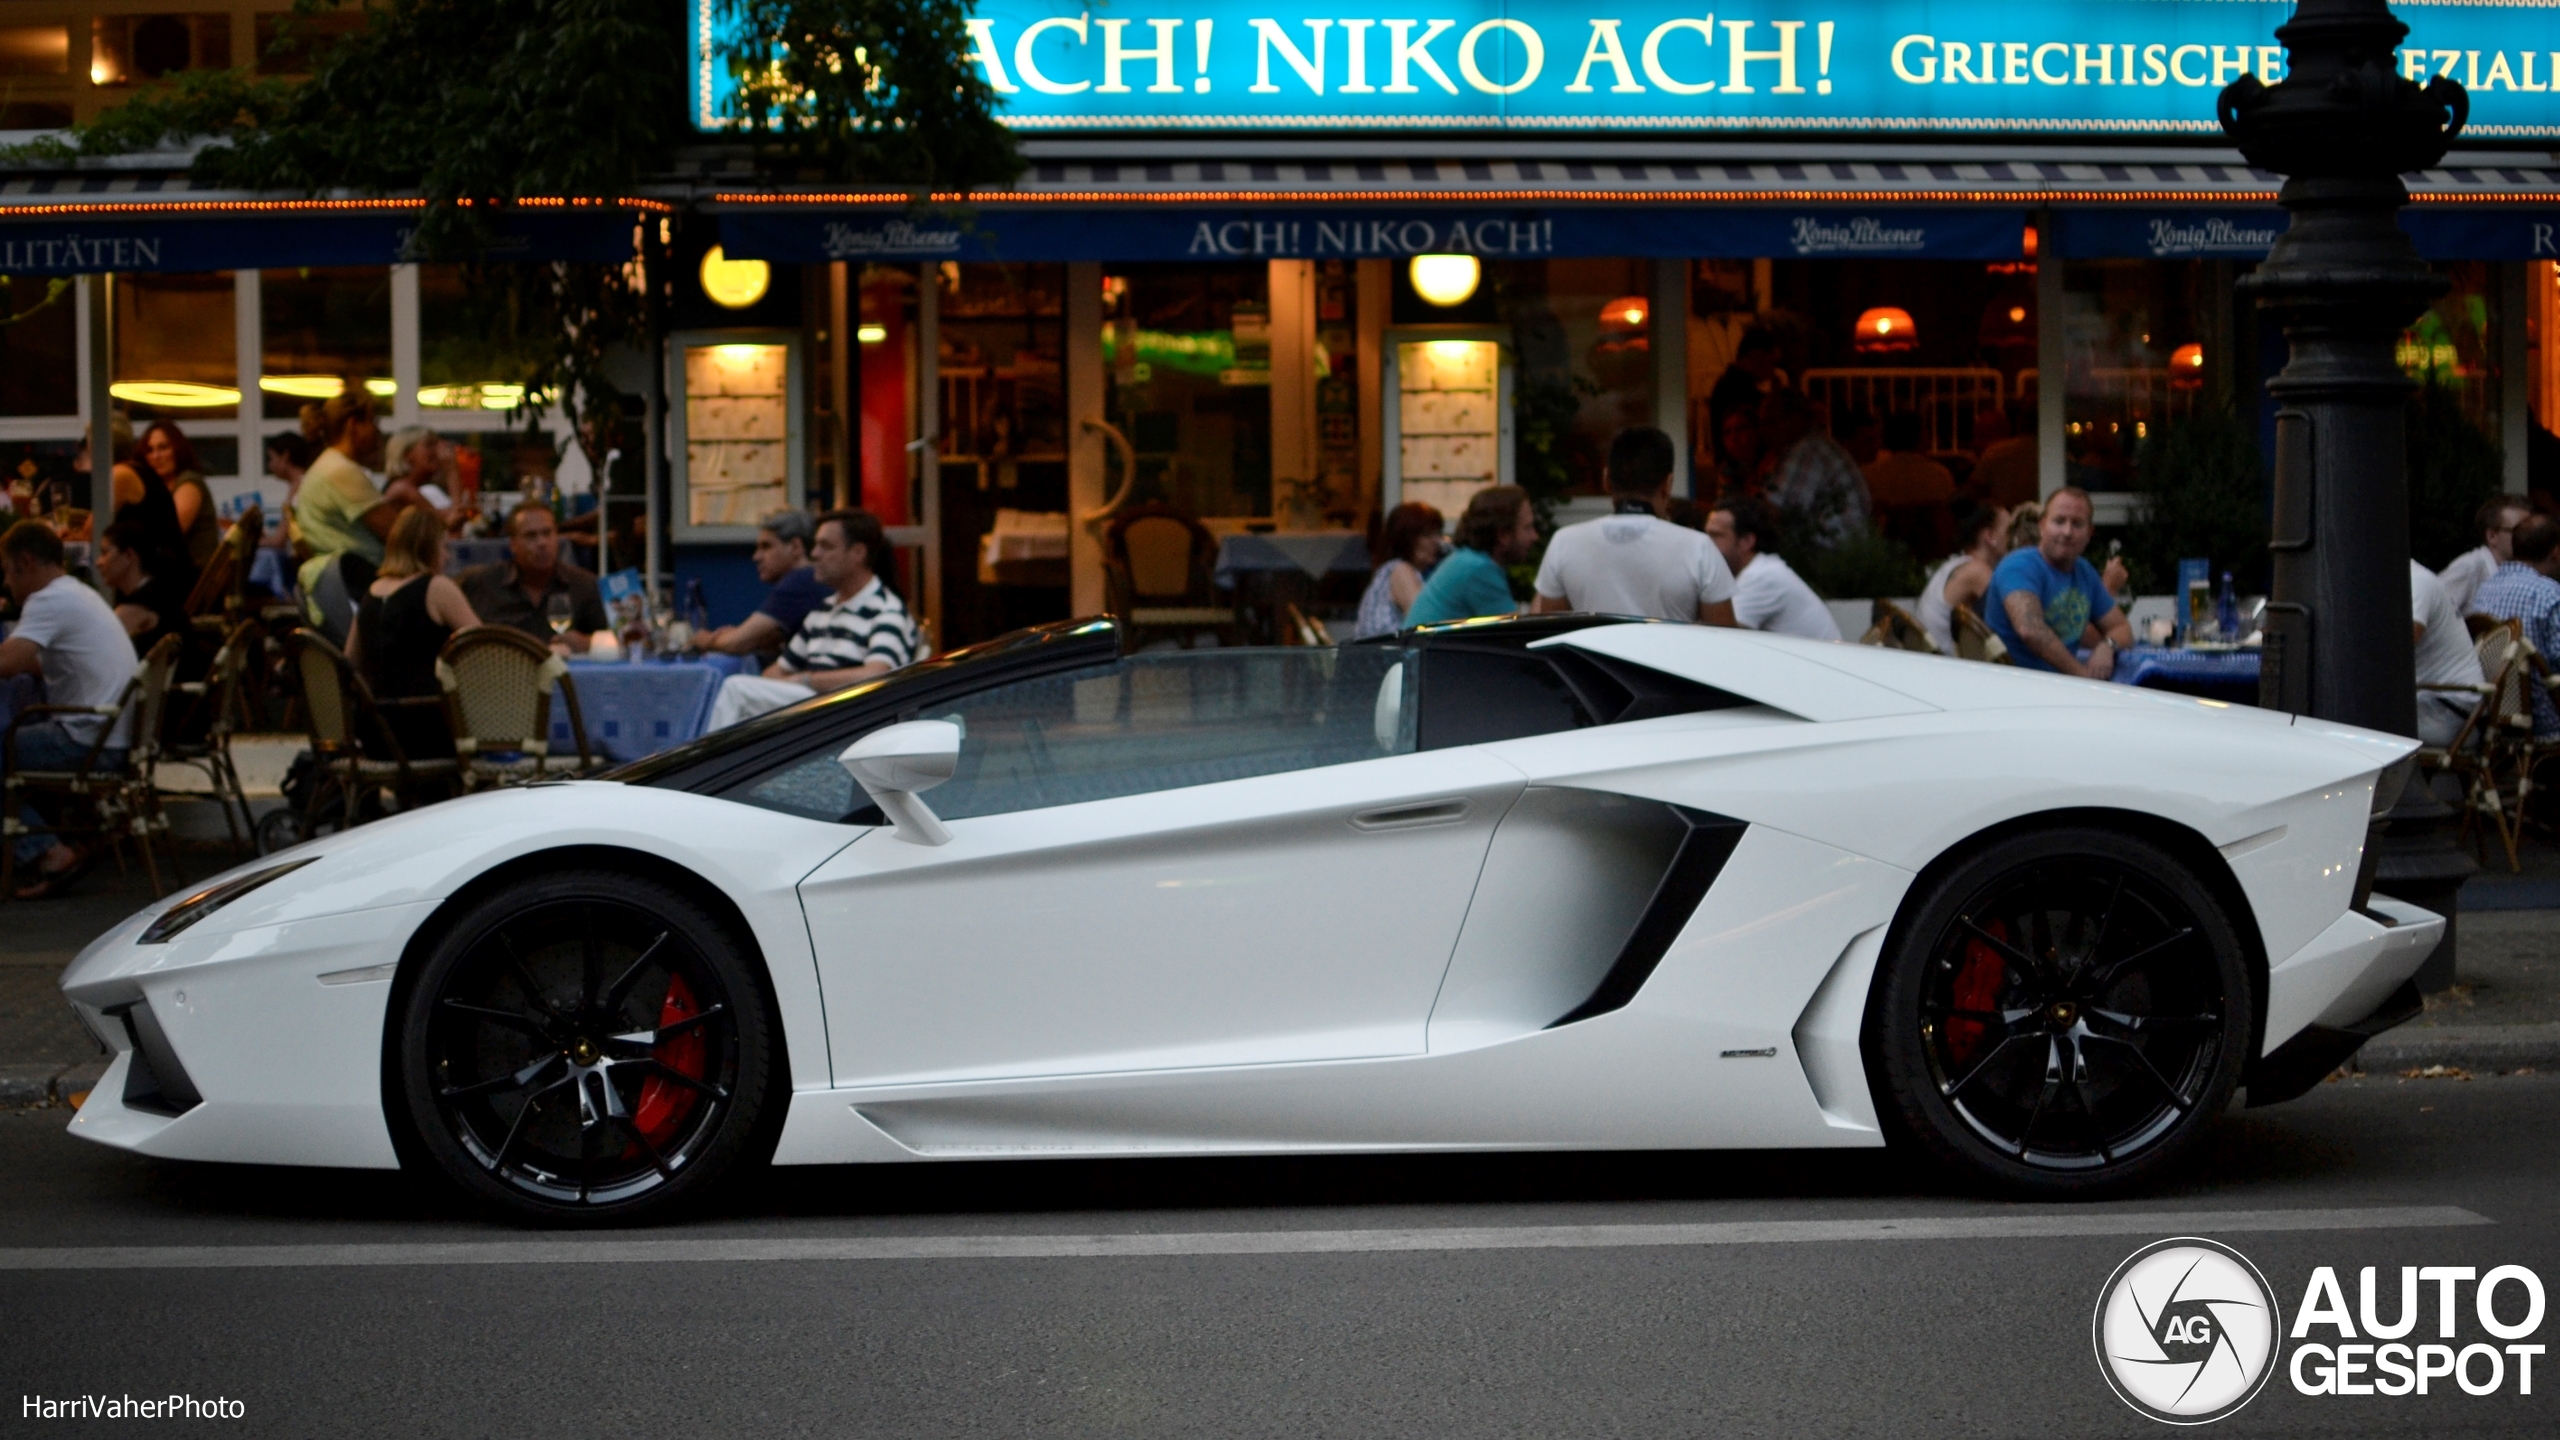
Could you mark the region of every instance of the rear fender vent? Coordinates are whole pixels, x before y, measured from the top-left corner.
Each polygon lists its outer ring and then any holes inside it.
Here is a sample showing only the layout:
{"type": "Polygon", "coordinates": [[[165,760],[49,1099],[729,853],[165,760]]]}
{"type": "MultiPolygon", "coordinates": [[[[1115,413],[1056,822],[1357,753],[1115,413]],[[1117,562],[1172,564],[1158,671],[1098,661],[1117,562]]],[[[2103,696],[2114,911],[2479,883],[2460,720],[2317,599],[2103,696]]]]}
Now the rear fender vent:
{"type": "Polygon", "coordinates": [[[147,1000],[138,1000],[104,1012],[122,1023],[132,1046],[122,1101],[128,1109],[169,1116],[180,1115],[202,1103],[202,1097],[180,1063],[147,1000]]]}

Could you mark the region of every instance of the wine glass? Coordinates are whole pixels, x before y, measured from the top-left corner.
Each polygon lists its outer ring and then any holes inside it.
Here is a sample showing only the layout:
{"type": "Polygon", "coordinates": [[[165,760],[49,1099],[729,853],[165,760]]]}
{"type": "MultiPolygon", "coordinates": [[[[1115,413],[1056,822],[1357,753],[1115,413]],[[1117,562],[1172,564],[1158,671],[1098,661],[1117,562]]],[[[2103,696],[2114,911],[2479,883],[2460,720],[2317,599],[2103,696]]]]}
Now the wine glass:
{"type": "Polygon", "coordinates": [[[570,627],[574,614],[572,598],[565,594],[553,594],[546,603],[545,610],[546,621],[555,637],[563,635],[570,627]]]}

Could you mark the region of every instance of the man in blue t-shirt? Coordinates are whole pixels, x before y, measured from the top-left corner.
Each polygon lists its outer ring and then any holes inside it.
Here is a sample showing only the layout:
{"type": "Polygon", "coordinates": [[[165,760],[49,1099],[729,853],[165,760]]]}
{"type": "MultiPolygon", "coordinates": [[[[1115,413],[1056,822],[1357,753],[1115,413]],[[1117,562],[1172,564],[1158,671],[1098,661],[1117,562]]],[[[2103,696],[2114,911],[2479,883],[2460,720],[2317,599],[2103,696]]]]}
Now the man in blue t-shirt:
{"type": "Polygon", "coordinates": [[[2096,570],[2083,556],[2093,531],[2093,506],[2088,493],[2077,487],[2063,487],[2047,498],[2040,522],[2038,546],[2011,552],[1993,571],[1985,617],[2017,666],[2104,680],[2111,675],[2116,650],[2132,643],[2131,627],[2096,570]],[[2080,660],[2073,647],[2088,645],[2088,659],[2080,660]]]}
{"type": "Polygon", "coordinates": [[[698,638],[701,647],[722,653],[746,655],[777,651],[795,636],[808,612],[834,598],[831,588],[817,579],[809,563],[814,523],[806,512],[789,509],[769,514],[760,521],[752,559],[759,578],[772,588],[757,610],[741,623],[711,631],[698,638]]]}
{"type": "Polygon", "coordinates": [[[1509,586],[1507,566],[1525,561],[1536,547],[1537,537],[1533,508],[1526,492],[1517,486],[1492,486],[1474,495],[1454,530],[1454,547],[1433,571],[1404,618],[1407,627],[1493,615],[1514,614],[1519,608],[1509,586]]]}

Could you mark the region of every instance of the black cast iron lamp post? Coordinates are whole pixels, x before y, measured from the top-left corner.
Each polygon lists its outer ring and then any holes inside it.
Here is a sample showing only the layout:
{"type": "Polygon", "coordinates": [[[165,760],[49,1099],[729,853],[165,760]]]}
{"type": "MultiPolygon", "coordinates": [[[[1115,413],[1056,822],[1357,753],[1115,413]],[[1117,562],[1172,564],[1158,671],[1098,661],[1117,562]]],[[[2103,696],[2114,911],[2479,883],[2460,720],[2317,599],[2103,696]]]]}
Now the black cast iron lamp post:
{"type": "MultiPolygon", "coordinates": [[[[2278,404],[2272,537],[2273,575],[2262,662],[2261,704],[2403,735],[2415,735],[2404,407],[2413,386],[2395,362],[2396,338],[2446,286],[2394,219],[2409,198],[2399,176],[2437,164],[2467,117],[2468,93],[2441,75],[2422,86],[2399,73],[2394,50],[2409,32],[2382,0],[2302,0],[2277,34],[2287,53],[2287,79],[2272,87],[2246,75],[2219,94],[2218,119],[2252,165],[2287,176],[2279,198],[2293,220],[2256,272],[2238,283],[2283,327],[2290,343],[2289,364],[2267,384],[2278,404]]],[[[2441,830],[2447,811],[2419,785],[2410,785],[2378,846],[2377,888],[2447,915],[2445,940],[2421,977],[2422,988],[2451,981],[2453,893],[2473,868],[2441,830]]]]}

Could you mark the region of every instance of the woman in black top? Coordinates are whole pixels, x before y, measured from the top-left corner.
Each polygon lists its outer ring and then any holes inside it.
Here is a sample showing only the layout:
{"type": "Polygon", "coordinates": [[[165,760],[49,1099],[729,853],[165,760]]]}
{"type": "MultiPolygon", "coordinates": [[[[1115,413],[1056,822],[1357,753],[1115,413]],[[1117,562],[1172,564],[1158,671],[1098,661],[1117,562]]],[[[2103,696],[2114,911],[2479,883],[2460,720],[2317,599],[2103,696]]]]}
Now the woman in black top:
{"type": "MultiPolygon", "coordinates": [[[[442,695],[434,663],[452,633],[481,623],[458,585],[442,573],[443,523],[431,509],[414,508],[402,513],[386,539],[384,560],[361,602],[348,645],[349,656],[378,700],[442,695]]],[[[387,723],[408,759],[449,758],[456,754],[451,731],[440,707],[402,706],[386,709],[387,723]]],[[[374,736],[362,737],[369,755],[380,749],[374,736]]]]}
{"type": "Polygon", "coordinates": [[[162,480],[171,497],[174,517],[182,536],[189,565],[199,571],[210,561],[221,540],[222,527],[195,448],[175,422],[163,419],[154,423],[142,434],[141,457],[162,480]]]}
{"type": "Polygon", "coordinates": [[[153,573],[187,590],[193,587],[197,567],[190,558],[186,535],[170,486],[139,447],[118,447],[124,450],[112,474],[117,521],[131,520],[137,527],[138,552],[153,573]]]}
{"type": "MultiPolygon", "coordinates": [[[[100,534],[95,559],[96,574],[114,591],[114,612],[132,637],[137,655],[146,655],[166,635],[188,636],[192,632],[185,611],[186,591],[165,574],[166,560],[152,556],[145,527],[137,520],[121,515],[100,534]]],[[[203,657],[188,655],[181,661],[181,679],[196,678],[187,672],[190,659],[195,670],[204,669],[203,657]]]]}

